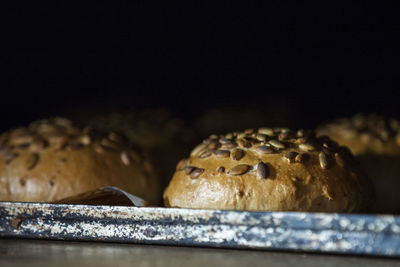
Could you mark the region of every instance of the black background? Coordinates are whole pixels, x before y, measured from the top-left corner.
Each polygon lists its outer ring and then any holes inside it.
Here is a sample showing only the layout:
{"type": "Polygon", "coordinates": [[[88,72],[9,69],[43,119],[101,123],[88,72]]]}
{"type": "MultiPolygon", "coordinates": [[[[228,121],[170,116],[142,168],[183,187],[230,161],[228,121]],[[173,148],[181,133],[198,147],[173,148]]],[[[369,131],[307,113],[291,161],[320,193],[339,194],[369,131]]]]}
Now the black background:
{"type": "Polygon", "coordinates": [[[60,2],[22,4],[1,1],[1,46],[1,103],[0,108],[1,130],[27,123],[31,120],[58,114],[64,110],[90,106],[104,106],[167,107],[189,120],[207,108],[218,106],[235,106],[239,108],[244,105],[263,106],[276,102],[285,103],[296,115],[295,127],[312,127],[323,121],[360,112],[373,112],[389,116],[400,117],[397,93],[399,86],[399,36],[398,10],[394,6],[356,2],[340,5],[336,3],[319,5],[279,1],[264,3],[245,2],[240,4],[222,3],[199,4],[166,2],[162,4],[146,1],[118,2],[104,1],[72,3],[60,2]]]}

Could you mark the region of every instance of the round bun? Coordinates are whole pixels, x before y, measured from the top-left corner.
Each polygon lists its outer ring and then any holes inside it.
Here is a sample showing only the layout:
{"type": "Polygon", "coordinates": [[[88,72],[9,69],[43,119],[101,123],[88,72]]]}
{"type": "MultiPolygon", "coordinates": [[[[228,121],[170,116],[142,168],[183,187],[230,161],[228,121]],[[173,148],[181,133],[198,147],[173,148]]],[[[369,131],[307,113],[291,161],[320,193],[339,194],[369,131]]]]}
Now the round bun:
{"type": "Polygon", "coordinates": [[[374,114],[368,115],[359,114],[351,118],[342,118],[320,126],[317,130],[318,135],[324,135],[328,136],[340,144],[349,147],[359,161],[362,167],[371,179],[375,187],[376,193],[376,202],[372,211],[382,213],[400,213],[400,197],[398,191],[400,184],[400,123],[395,119],[388,119],[374,114]]]}
{"type": "Polygon", "coordinates": [[[84,124],[96,129],[103,131],[116,131],[123,134],[134,144],[140,147],[149,154],[150,159],[156,168],[155,172],[160,181],[163,188],[167,186],[175,170],[174,166],[183,156],[190,152],[191,147],[197,143],[194,132],[190,128],[185,126],[184,122],[165,109],[149,109],[140,111],[132,110],[123,110],[115,112],[97,112],[96,115],[90,116],[83,121],[84,124]]]}
{"type": "Polygon", "coordinates": [[[159,198],[160,190],[158,183],[154,175],[150,164],[138,149],[134,148],[122,135],[112,132],[106,134],[94,131],[87,128],[81,129],[73,125],[71,121],[63,118],[52,118],[52,119],[36,121],[25,127],[14,129],[2,134],[0,138],[0,201],[24,201],[47,202],[61,199],[105,186],[115,186],[145,199],[150,203],[156,203],[159,198]]]}
{"type": "Polygon", "coordinates": [[[339,146],[328,138],[316,138],[314,133],[302,130],[296,133],[287,129],[275,128],[261,128],[256,131],[250,129],[243,132],[228,133],[224,136],[212,135],[192,151],[190,157],[179,162],[172,180],[164,193],[164,204],[168,207],[245,210],[266,211],[299,211],[322,212],[350,212],[367,210],[373,200],[373,189],[368,179],[359,169],[357,163],[347,148],[339,146]]]}

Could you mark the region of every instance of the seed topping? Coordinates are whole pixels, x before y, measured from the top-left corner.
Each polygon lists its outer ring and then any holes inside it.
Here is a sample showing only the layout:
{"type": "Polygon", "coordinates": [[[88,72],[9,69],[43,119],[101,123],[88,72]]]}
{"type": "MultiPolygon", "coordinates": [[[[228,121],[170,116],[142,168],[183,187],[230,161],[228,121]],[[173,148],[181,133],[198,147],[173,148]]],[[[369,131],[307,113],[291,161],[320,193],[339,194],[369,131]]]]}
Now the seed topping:
{"type": "Polygon", "coordinates": [[[263,145],[256,147],[256,151],[259,153],[264,154],[271,154],[276,153],[275,149],[272,147],[264,145],[263,145]]]}
{"type": "Polygon", "coordinates": [[[212,152],[216,157],[225,158],[230,156],[230,152],[227,150],[213,150],[212,152]]]}
{"type": "Polygon", "coordinates": [[[324,169],[329,169],[331,166],[331,162],[329,156],[324,152],[320,152],[319,155],[319,159],[321,168],[324,169]]]}
{"type": "Polygon", "coordinates": [[[270,173],[269,167],[263,162],[262,161],[257,164],[257,174],[259,178],[266,179],[269,177],[270,173]]]}
{"type": "Polygon", "coordinates": [[[128,166],[130,165],[132,160],[130,156],[127,152],[123,151],[123,153],[122,151],[120,155],[121,161],[122,161],[124,165],[128,166]]]}
{"type": "Polygon", "coordinates": [[[284,149],[285,147],[285,145],[277,140],[270,140],[269,143],[271,145],[278,149],[284,149]]]}
{"type": "Polygon", "coordinates": [[[295,161],[296,156],[297,158],[298,153],[293,151],[289,152],[287,152],[284,157],[285,157],[285,159],[290,163],[294,163],[295,161]]]}
{"type": "Polygon", "coordinates": [[[241,164],[237,165],[228,171],[228,174],[236,176],[245,174],[246,173],[252,168],[250,165],[244,164],[241,164]]]}
{"type": "Polygon", "coordinates": [[[39,160],[39,155],[37,153],[33,153],[29,155],[26,162],[26,166],[28,170],[30,170],[34,169],[37,164],[39,160]]]}
{"type": "Polygon", "coordinates": [[[301,144],[299,145],[299,149],[300,149],[307,152],[314,151],[316,150],[315,146],[311,145],[313,144],[303,143],[305,144],[301,144]]]}
{"type": "Polygon", "coordinates": [[[245,155],[245,151],[240,149],[236,149],[232,151],[231,155],[232,159],[238,161],[242,159],[245,155]]]}
{"type": "Polygon", "coordinates": [[[195,167],[191,173],[190,174],[190,178],[193,179],[197,179],[204,171],[204,169],[195,167]]]}

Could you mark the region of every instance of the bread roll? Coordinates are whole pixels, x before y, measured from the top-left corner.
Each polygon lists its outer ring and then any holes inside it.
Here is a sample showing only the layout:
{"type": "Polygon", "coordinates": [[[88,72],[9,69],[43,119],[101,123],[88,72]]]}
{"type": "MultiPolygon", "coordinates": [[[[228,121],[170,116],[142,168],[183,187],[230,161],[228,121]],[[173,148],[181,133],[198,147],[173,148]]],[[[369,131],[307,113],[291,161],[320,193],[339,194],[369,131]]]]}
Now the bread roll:
{"type": "Polygon", "coordinates": [[[160,195],[160,189],[159,184],[154,175],[152,166],[142,153],[131,145],[123,136],[113,132],[105,134],[91,130],[87,128],[83,129],[74,126],[72,122],[63,118],[53,118],[33,122],[27,127],[16,128],[4,133],[0,137],[0,201],[23,201],[46,202],[57,200],[105,186],[115,186],[145,199],[150,203],[157,203],[160,195]]]}
{"type": "Polygon", "coordinates": [[[100,113],[95,116],[88,117],[84,123],[96,129],[104,131],[115,131],[120,132],[127,136],[130,142],[134,143],[148,153],[151,161],[155,167],[155,172],[160,181],[163,188],[167,186],[174,171],[175,164],[185,155],[190,152],[191,147],[197,143],[194,132],[188,127],[186,127],[184,122],[165,109],[150,109],[142,111],[127,110],[105,113],[100,113]]]}
{"type": "Polygon", "coordinates": [[[400,123],[395,119],[389,119],[374,114],[366,115],[359,114],[351,118],[343,118],[324,124],[317,129],[318,134],[328,136],[342,145],[348,146],[360,162],[362,167],[371,179],[374,185],[376,192],[376,202],[373,211],[377,213],[400,213],[400,199],[398,189],[400,186],[400,123]]]}
{"type": "Polygon", "coordinates": [[[193,150],[190,156],[178,163],[174,176],[164,193],[164,204],[168,207],[268,211],[346,212],[355,212],[366,211],[370,207],[374,197],[373,190],[369,180],[359,168],[357,163],[347,148],[339,146],[328,138],[316,138],[314,133],[302,130],[295,132],[285,129],[261,128],[257,130],[250,129],[243,132],[235,132],[224,135],[212,135],[193,150]]]}

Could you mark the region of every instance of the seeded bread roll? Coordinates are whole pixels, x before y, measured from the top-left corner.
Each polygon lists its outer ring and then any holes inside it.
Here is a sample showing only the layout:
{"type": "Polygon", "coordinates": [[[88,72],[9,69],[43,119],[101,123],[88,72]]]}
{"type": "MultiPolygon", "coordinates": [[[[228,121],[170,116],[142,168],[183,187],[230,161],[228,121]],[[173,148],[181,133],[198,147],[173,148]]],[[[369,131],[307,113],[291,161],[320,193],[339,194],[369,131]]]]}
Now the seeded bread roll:
{"type": "Polygon", "coordinates": [[[351,118],[345,118],[339,119],[321,126],[317,130],[318,134],[328,136],[342,145],[348,146],[352,151],[360,162],[363,168],[371,179],[375,187],[376,193],[376,203],[372,211],[379,213],[400,213],[400,198],[398,190],[400,186],[400,123],[395,119],[389,119],[376,115],[365,115],[359,114],[351,118]]]}
{"type": "Polygon", "coordinates": [[[316,138],[314,133],[301,130],[295,133],[287,129],[260,128],[257,132],[252,129],[240,133],[234,132],[223,136],[212,135],[193,150],[189,158],[185,159],[178,163],[174,176],[164,194],[164,204],[168,207],[222,209],[265,211],[297,211],[320,212],[356,212],[368,210],[373,200],[373,190],[369,180],[360,170],[352,155],[346,147],[341,147],[328,138],[316,138]]]}
{"type": "Polygon", "coordinates": [[[63,118],[54,118],[46,120],[36,121],[25,127],[14,129],[2,134],[0,138],[0,201],[22,201],[47,202],[61,199],[105,186],[115,186],[145,199],[150,203],[155,203],[159,200],[160,189],[157,181],[154,176],[151,166],[144,156],[136,149],[122,136],[115,133],[102,134],[91,130],[87,128],[81,129],[74,126],[71,121],[63,118]]]}
{"type": "Polygon", "coordinates": [[[127,110],[123,110],[116,112],[97,114],[86,119],[85,124],[90,125],[91,127],[105,131],[113,131],[120,132],[129,138],[129,141],[140,147],[148,153],[152,162],[156,166],[155,172],[160,181],[163,188],[167,186],[175,170],[174,166],[183,156],[190,152],[190,149],[197,143],[194,132],[188,127],[186,127],[183,121],[164,109],[149,109],[144,111],[127,110]]]}

